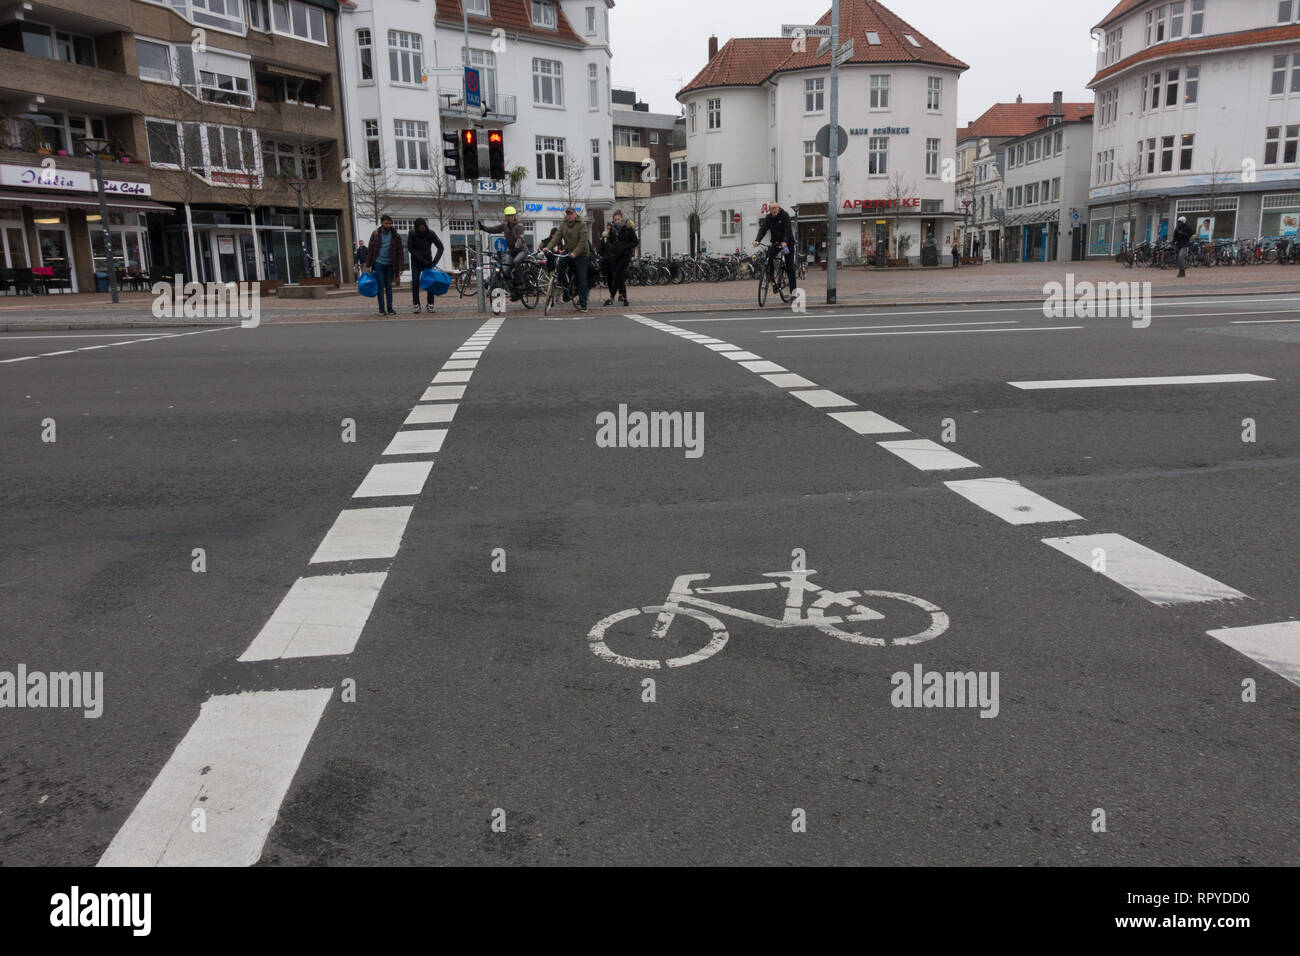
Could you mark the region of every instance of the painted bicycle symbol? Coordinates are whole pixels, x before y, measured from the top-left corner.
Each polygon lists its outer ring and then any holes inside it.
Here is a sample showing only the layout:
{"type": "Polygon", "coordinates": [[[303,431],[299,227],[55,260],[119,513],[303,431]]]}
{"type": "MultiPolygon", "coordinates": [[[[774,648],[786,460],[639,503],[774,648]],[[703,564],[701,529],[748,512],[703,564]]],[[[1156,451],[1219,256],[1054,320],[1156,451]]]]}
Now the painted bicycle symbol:
{"type": "MultiPolygon", "coordinates": [[[[873,646],[902,646],[922,643],[940,636],[949,626],[949,617],[941,608],[924,599],[899,592],[880,590],[833,591],[809,581],[819,571],[787,570],[761,574],[772,581],[735,585],[695,586],[712,576],[706,573],[677,575],[664,604],[630,608],[605,617],[592,628],[587,637],[592,651],[603,660],[633,668],[652,669],[679,667],[701,662],[718,653],[730,638],[726,627],[715,614],[779,629],[811,628],[849,643],[873,646]],[[697,621],[707,630],[702,647],[690,653],[644,658],[620,653],[609,646],[616,625],[642,614],[655,615],[648,637],[680,648],[686,639],[669,637],[669,632],[678,618],[697,621]],[[781,617],[771,617],[707,599],[703,596],[783,589],[787,592],[784,610],[781,617]],[[879,624],[887,616],[862,602],[897,609],[905,619],[926,620],[926,627],[898,636],[879,624]],[[817,597],[807,604],[809,595],[817,597]]],[[[630,630],[620,625],[616,630],[624,637],[630,630]]],[[[697,635],[690,645],[698,646],[702,639],[697,635]]]]}

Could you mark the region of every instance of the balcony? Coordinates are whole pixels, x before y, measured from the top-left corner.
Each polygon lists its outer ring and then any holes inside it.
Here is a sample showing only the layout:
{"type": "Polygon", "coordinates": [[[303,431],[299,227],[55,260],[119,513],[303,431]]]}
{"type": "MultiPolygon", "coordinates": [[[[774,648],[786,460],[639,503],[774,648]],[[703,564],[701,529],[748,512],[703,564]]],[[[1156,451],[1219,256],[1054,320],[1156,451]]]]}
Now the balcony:
{"type": "Polygon", "coordinates": [[[517,98],[513,95],[497,95],[494,102],[489,102],[485,97],[483,109],[466,108],[461,91],[451,91],[443,89],[439,91],[439,108],[442,116],[452,118],[482,120],[503,125],[515,123],[517,119],[517,98]]]}
{"type": "Polygon", "coordinates": [[[50,99],[82,104],[88,110],[98,106],[98,112],[141,112],[140,81],[134,76],[109,70],[76,64],[8,49],[0,49],[0,71],[5,89],[30,96],[43,95],[50,99]]]}
{"type": "Polygon", "coordinates": [[[265,130],[281,131],[298,137],[326,140],[338,139],[342,136],[340,118],[336,111],[323,107],[316,107],[286,102],[263,101],[258,102],[255,113],[258,125],[265,130]]]}

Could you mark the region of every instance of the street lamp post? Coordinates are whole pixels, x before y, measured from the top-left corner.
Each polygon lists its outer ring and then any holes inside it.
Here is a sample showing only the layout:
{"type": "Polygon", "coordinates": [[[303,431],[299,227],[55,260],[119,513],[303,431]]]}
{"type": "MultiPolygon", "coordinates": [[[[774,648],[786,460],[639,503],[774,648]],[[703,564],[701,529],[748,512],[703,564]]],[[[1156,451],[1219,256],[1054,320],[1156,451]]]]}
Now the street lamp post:
{"type": "Polygon", "coordinates": [[[300,241],[300,278],[309,272],[307,263],[308,257],[302,194],[308,183],[302,179],[296,179],[286,182],[296,193],[298,213],[298,225],[300,241]]]}
{"type": "Polygon", "coordinates": [[[83,146],[94,165],[100,211],[100,217],[107,264],[106,268],[111,296],[111,301],[115,304],[119,302],[119,291],[116,276],[116,264],[113,250],[109,217],[107,209],[105,187],[100,154],[108,149],[110,144],[107,139],[86,138],[83,142],[83,146]]]}

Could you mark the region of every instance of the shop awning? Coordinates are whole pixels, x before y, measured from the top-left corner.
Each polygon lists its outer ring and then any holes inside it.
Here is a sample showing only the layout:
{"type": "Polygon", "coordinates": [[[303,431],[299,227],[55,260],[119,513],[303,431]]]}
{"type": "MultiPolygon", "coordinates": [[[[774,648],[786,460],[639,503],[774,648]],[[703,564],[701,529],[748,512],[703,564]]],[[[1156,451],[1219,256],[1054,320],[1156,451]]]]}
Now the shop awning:
{"type": "Polygon", "coordinates": [[[1008,217],[1003,224],[1006,227],[1045,224],[1059,221],[1060,210],[1056,209],[1048,212],[1041,211],[1017,214],[1008,217]]]}
{"type": "MultiPolygon", "coordinates": [[[[0,206],[30,206],[46,208],[72,208],[96,211],[100,208],[97,196],[84,194],[73,196],[10,190],[0,191],[0,206]]],[[[142,199],[132,199],[117,196],[106,199],[108,208],[117,211],[144,212],[173,212],[172,207],[142,199]]]]}
{"type": "Polygon", "coordinates": [[[267,72],[299,79],[310,81],[322,82],[322,75],[318,73],[312,73],[271,64],[264,64],[263,69],[267,72]]]}

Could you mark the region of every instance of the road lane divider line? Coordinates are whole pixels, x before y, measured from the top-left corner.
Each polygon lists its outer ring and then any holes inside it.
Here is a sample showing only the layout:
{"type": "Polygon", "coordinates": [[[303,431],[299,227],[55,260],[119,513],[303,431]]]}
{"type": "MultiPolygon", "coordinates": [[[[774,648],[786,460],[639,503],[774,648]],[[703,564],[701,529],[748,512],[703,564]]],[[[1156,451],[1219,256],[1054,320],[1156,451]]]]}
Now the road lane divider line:
{"type": "Polygon", "coordinates": [[[456,411],[459,406],[458,403],[445,403],[441,404],[416,405],[404,421],[402,425],[418,425],[444,423],[452,422],[456,411]]]}
{"type": "Polygon", "coordinates": [[[817,384],[804,377],[794,373],[785,372],[773,374],[761,374],[761,378],[780,388],[816,388],[817,384]]]}
{"type": "MultiPolygon", "coordinates": [[[[47,357],[77,353],[83,351],[95,350],[124,345],[139,344],[143,342],[149,342],[220,331],[227,331],[240,328],[239,326],[222,326],[185,332],[173,333],[159,336],[151,335],[147,338],[137,338],[99,345],[81,347],[76,349],[51,352],[0,360],[0,364],[5,364],[47,357]]],[[[104,337],[116,337],[122,335],[149,335],[149,333],[118,332],[104,337]]],[[[0,342],[5,340],[0,336],[0,342]]],[[[66,336],[56,336],[61,338],[66,336]]]]}
{"type": "Polygon", "coordinates": [[[410,429],[397,431],[382,454],[386,456],[395,455],[431,455],[439,452],[449,429],[410,429]]]}
{"type": "Polygon", "coordinates": [[[796,333],[803,334],[815,332],[842,332],[860,330],[927,328],[942,328],[958,326],[980,326],[1018,324],[1018,320],[982,320],[969,322],[950,322],[880,325],[804,328],[765,330],[759,330],[760,334],[796,333]]]}
{"type": "Polygon", "coordinates": [[[1300,687],[1300,621],[1290,620],[1280,622],[1250,626],[1209,630],[1208,634],[1300,687]]]}
{"type": "Polygon", "coordinates": [[[791,391],[787,393],[816,408],[839,407],[853,407],[857,404],[829,390],[823,389],[813,389],[801,391],[791,391]]]}
{"type": "Polygon", "coordinates": [[[284,658],[347,655],[354,649],[387,577],[387,571],[299,577],[251,644],[237,660],[243,662],[284,658]]]}
{"type": "Polygon", "coordinates": [[[1103,533],[1042,539],[1044,543],[1083,564],[1152,603],[1162,606],[1193,603],[1247,599],[1247,595],[1119,534],[1103,533]]]}
{"type": "Polygon", "coordinates": [[[1205,384],[1257,382],[1270,382],[1274,379],[1248,373],[1110,378],[1007,382],[1013,387],[1024,390],[1068,389],[1205,384]]]}
{"type": "Polygon", "coordinates": [[[910,429],[900,425],[872,411],[850,411],[846,412],[828,412],[829,417],[845,425],[858,434],[868,435],[910,432],[910,429]]]}
{"type": "Polygon", "coordinates": [[[1053,502],[1010,479],[996,477],[946,481],[946,486],[972,503],[1007,522],[1014,525],[1037,523],[1079,521],[1085,520],[1079,515],[1053,502]]]}
{"type": "Polygon", "coordinates": [[[983,334],[1051,331],[1082,330],[1084,326],[1053,326],[1049,327],[1030,327],[987,329],[940,329],[924,331],[900,331],[821,333],[798,335],[777,335],[778,339],[802,339],[846,337],[895,336],[953,334],[983,334]]]}
{"type": "Polygon", "coordinates": [[[945,446],[927,439],[905,439],[877,442],[880,446],[919,470],[924,471],[957,470],[982,467],[976,463],[958,454],[945,446]]]}

